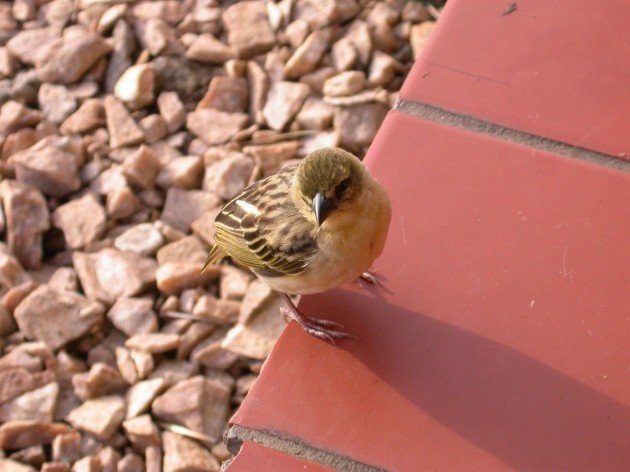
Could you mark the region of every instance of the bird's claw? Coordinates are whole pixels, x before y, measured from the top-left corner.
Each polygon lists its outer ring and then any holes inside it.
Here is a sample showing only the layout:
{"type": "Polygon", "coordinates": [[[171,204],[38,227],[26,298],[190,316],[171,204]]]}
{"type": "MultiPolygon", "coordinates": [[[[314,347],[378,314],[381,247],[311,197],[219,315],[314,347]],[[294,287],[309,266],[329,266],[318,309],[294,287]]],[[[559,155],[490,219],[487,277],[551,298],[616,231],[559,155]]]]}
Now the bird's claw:
{"type": "Polygon", "coordinates": [[[294,314],[290,309],[282,307],[281,312],[286,320],[294,320],[306,333],[335,345],[335,339],[339,339],[350,338],[357,339],[354,335],[338,330],[345,328],[342,324],[334,321],[316,318],[291,316],[294,314]]]}

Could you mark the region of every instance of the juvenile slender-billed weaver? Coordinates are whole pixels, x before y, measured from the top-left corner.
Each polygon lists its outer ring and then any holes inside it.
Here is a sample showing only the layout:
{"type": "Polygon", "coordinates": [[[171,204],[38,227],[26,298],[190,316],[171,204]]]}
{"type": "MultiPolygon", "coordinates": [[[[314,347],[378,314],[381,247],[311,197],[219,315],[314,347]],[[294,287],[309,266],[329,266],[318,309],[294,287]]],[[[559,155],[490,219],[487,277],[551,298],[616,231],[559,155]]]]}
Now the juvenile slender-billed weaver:
{"type": "Polygon", "coordinates": [[[281,294],[289,305],[282,313],[294,320],[308,333],[331,342],[349,335],[339,330],[343,326],[331,321],[305,317],[293,303],[288,294],[305,294],[322,292],[362,277],[370,278],[367,271],[384,247],[391,215],[390,203],[386,192],[357,157],[339,148],[327,148],[313,152],[296,165],[285,167],[275,174],[251,185],[225,205],[215,220],[216,232],[214,245],[209,255],[206,266],[229,256],[238,263],[249,268],[272,288],[281,294]]]}

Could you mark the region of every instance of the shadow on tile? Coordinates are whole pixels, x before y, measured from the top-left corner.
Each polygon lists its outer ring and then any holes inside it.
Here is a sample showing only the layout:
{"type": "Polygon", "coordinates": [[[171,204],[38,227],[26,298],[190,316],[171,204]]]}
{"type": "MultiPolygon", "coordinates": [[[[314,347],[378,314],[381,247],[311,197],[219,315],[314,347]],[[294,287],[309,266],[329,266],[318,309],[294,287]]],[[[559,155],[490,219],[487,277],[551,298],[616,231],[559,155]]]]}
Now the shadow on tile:
{"type": "MultiPolygon", "coordinates": [[[[630,460],[630,408],[592,389],[539,361],[492,340],[421,314],[389,304],[386,300],[355,293],[351,296],[337,292],[345,301],[352,300],[353,312],[366,308],[359,319],[347,312],[336,318],[346,322],[360,340],[350,343],[342,343],[339,348],[348,352],[418,408],[446,427],[518,470],[621,470],[630,460]]],[[[317,297],[317,309],[321,312],[334,311],[334,296],[317,297]]],[[[388,414],[375,409],[368,414],[388,414]]]]}

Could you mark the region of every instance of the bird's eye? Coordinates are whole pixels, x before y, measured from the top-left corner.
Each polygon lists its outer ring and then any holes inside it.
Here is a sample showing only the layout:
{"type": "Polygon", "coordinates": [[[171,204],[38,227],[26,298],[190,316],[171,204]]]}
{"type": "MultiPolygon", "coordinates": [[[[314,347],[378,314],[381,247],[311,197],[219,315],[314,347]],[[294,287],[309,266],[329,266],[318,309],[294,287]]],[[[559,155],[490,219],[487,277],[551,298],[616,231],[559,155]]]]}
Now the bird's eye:
{"type": "Polygon", "coordinates": [[[335,195],[337,199],[340,199],[343,195],[348,189],[350,185],[351,179],[347,178],[338,184],[335,190],[335,195]]]}

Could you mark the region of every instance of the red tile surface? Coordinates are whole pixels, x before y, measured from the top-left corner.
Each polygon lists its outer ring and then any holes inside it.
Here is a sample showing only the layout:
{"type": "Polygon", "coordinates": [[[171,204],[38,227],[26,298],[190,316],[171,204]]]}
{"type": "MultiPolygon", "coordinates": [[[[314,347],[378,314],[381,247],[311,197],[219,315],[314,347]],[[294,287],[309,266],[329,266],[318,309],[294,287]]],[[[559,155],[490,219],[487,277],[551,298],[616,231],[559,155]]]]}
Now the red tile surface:
{"type": "Polygon", "coordinates": [[[630,29],[628,25],[630,6],[627,0],[608,0],[604,1],[576,0],[570,2],[543,0],[518,1],[518,10],[506,16],[501,15],[510,2],[503,0],[449,0],[427,46],[401,90],[401,97],[423,102],[538,135],[617,156],[630,156],[630,29]]]}
{"type": "Polygon", "coordinates": [[[251,442],[245,441],[239,453],[234,460],[226,470],[226,472],[329,472],[333,470],[321,465],[303,461],[296,458],[251,442]]]}
{"type": "Polygon", "coordinates": [[[377,177],[389,189],[394,211],[387,247],[375,267],[386,279],[387,292],[377,294],[352,286],[303,299],[302,307],[311,314],[342,321],[360,340],[344,341],[337,349],[306,335],[292,323],[277,344],[259,380],[232,421],[237,424],[301,438],[305,443],[394,471],[441,470],[527,470],[618,471],[630,468],[630,261],[629,174],[432,123],[394,112],[387,117],[366,159],[377,177]]]}

